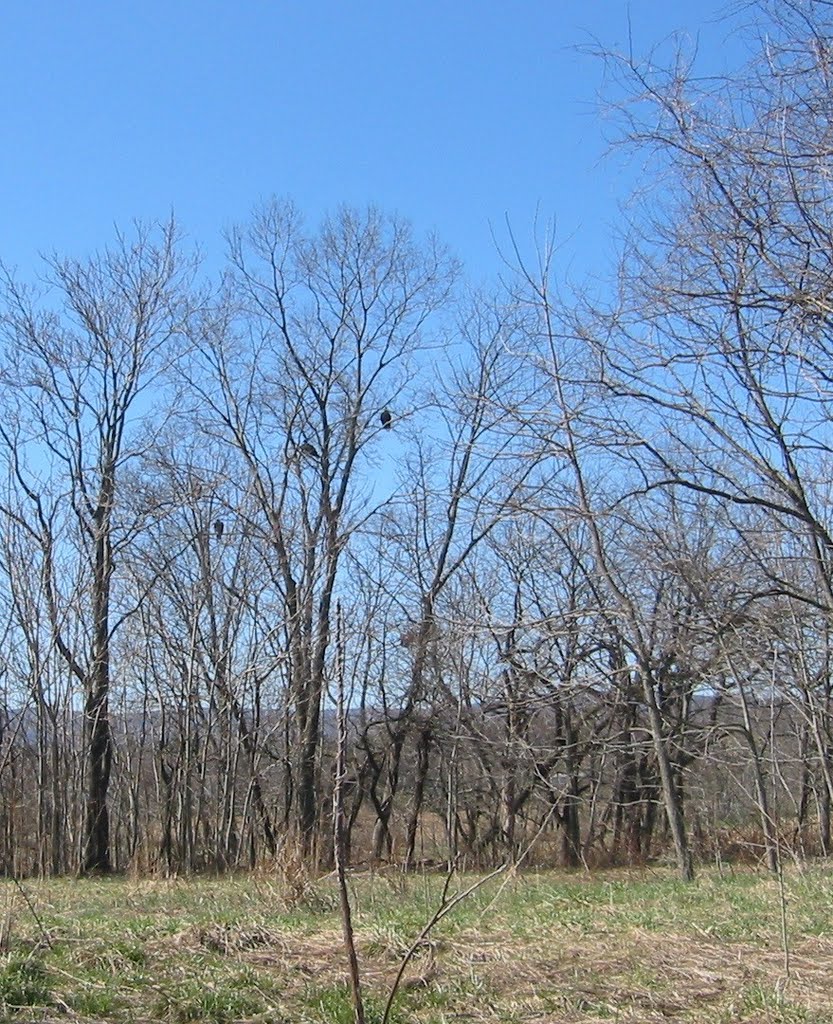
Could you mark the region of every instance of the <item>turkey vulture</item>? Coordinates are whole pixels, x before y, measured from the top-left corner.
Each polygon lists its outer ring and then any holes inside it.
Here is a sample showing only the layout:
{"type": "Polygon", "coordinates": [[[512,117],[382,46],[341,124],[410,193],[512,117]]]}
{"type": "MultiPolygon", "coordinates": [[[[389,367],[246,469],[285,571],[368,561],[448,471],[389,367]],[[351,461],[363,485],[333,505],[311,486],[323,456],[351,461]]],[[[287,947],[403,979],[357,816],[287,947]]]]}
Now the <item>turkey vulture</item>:
{"type": "Polygon", "coordinates": [[[216,520],[213,525],[215,535],[218,540],[222,539],[224,531],[224,523],[220,520],[216,520]]]}
{"type": "Polygon", "coordinates": [[[380,421],[383,428],[389,431],[392,427],[392,413],[388,409],[384,409],[380,415],[380,421]]]}

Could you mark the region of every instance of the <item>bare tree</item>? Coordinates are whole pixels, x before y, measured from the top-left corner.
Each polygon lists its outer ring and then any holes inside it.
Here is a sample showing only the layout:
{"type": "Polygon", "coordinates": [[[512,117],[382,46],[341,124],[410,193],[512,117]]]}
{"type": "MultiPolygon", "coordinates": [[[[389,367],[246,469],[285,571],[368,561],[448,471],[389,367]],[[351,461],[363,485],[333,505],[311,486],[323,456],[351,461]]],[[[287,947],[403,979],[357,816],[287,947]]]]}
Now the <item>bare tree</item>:
{"type": "Polygon", "coordinates": [[[282,600],[293,730],[293,783],[296,825],[302,853],[314,854],[321,806],[318,773],[325,671],[332,628],[332,603],[343,553],[357,527],[374,506],[366,458],[381,434],[380,410],[407,408],[414,356],[430,341],[430,317],[444,305],[455,273],[454,263],[432,240],[418,245],[407,225],[371,210],[363,214],[344,209],[312,234],[305,232],[293,207],[274,202],[257,211],[249,227],[232,233],[230,241],[231,272],[226,306],[203,327],[202,356],[190,379],[209,412],[207,425],[237,451],[258,508],[257,528],[268,543],[282,600]]]}
{"type": "Polygon", "coordinates": [[[120,483],[127,467],[141,458],[154,418],[148,410],[147,393],[176,356],[187,325],[187,277],[189,269],[177,252],[177,229],[170,223],[118,236],[113,247],[85,261],[54,256],[46,261],[50,291],[39,295],[4,272],[0,326],[7,353],[2,371],[4,384],[3,454],[19,497],[17,505],[7,502],[3,508],[36,541],[53,642],[83,690],[86,770],[85,815],[80,866],[83,871],[108,871],[111,866],[108,796],[113,754],[109,707],[112,636],[131,609],[119,601],[114,584],[118,558],[133,539],[144,519],[124,501],[120,483]],[[67,581],[77,578],[84,588],[76,595],[65,593],[67,581]],[[70,622],[71,613],[81,616],[77,627],[70,622]],[[78,565],[77,577],[65,566],[78,565]]]}
{"type": "Polygon", "coordinates": [[[573,332],[597,349],[602,385],[618,400],[620,423],[643,467],[645,487],[676,487],[696,491],[734,510],[739,541],[769,576],[771,588],[830,611],[833,607],[831,508],[824,477],[832,455],[828,427],[831,418],[833,246],[833,193],[830,186],[831,125],[829,115],[832,9],[820,0],[756,4],[760,21],[757,53],[746,67],[722,80],[700,80],[682,50],[670,68],[606,54],[629,99],[622,108],[627,143],[649,156],[661,183],[638,207],[620,275],[621,292],[612,310],[590,314],[573,332]],[[762,524],[795,544],[814,571],[803,578],[783,571],[787,564],[774,547],[757,544],[762,524]],[[757,510],[757,520],[745,516],[745,510],[757,510]]]}

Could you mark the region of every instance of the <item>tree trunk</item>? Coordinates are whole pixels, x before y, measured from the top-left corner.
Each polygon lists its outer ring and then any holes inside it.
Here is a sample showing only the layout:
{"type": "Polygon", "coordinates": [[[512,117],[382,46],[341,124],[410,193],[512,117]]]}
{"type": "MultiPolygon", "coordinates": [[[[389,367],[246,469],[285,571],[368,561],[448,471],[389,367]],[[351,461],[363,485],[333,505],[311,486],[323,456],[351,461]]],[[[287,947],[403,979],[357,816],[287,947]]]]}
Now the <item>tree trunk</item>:
{"type": "Polygon", "coordinates": [[[425,788],[429,767],[429,757],[432,740],[432,734],[429,726],[424,726],[419,733],[416,751],[417,757],[415,786],[414,791],[413,804],[406,831],[406,843],[404,865],[406,870],[412,869],[414,862],[416,840],[424,797],[425,788]]]}
{"type": "Polygon", "coordinates": [[[662,721],[650,674],[643,669],[640,673],[643,691],[648,710],[650,728],[659,770],[662,795],[670,833],[673,840],[678,871],[682,880],[691,882],[694,877],[694,868],[687,838],[679,791],[663,735],[662,721]]]}

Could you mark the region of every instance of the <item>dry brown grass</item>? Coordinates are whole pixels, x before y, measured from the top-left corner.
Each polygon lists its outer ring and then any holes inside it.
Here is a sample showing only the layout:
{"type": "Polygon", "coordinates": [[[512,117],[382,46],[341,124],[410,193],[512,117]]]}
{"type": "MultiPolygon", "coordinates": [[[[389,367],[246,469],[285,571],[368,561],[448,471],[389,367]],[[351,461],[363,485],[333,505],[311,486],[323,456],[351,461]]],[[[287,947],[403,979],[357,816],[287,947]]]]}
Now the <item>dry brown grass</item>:
{"type": "MultiPolygon", "coordinates": [[[[779,936],[779,886],[765,876],[745,872],[725,878],[711,873],[686,888],[664,872],[518,876],[480,891],[432,934],[408,969],[394,1024],[449,1024],[453,1021],[566,1024],[684,1022],[688,1024],[829,1024],[833,1019],[833,884],[825,869],[788,876],[789,977],[779,936]]],[[[274,1024],[346,1024],[350,1021],[340,931],[327,880],[309,883],[303,899],[284,898],[281,880],[251,877],[221,880],[31,884],[30,891],[53,945],[48,947],[17,904],[8,952],[0,959],[1,1020],[109,1021],[130,1024],[147,1021],[274,1024]],[[44,985],[28,984],[26,964],[37,963],[44,985]]],[[[381,1006],[405,951],[436,905],[441,879],[432,876],[385,879],[368,872],[354,881],[357,932],[370,1024],[378,1024],[381,1006]]]]}

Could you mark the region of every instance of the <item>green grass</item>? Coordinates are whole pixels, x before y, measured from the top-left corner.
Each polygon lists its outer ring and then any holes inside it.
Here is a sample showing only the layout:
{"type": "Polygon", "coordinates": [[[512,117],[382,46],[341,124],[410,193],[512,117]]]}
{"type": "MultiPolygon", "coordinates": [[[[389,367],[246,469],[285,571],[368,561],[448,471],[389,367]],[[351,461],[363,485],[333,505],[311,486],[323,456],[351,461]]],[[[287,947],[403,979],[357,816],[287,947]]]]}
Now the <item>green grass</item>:
{"type": "MultiPolygon", "coordinates": [[[[627,1024],[679,1021],[688,1024],[833,1024],[833,874],[820,864],[802,873],[791,868],[786,879],[790,975],[786,977],[778,883],[764,874],[703,872],[693,885],[682,885],[667,871],[607,872],[596,875],[544,873],[497,878],[478,891],[438,926],[410,964],[390,1024],[445,1024],[453,1020],[589,1024],[610,1019],[627,1024]]],[[[263,875],[168,881],[116,879],[24,883],[44,932],[21,895],[8,883],[4,892],[11,923],[9,949],[0,954],[0,1022],[65,1018],[68,1022],[254,1024],[350,1024],[352,1017],[334,888],[330,880],[289,886],[263,875]]],[[[379,1024],[390,985],[403,955],[437,906],[443,877],[362,873],[351,880],[368,1024],[379,1024]]]]}
{"type": "Polygon", "coordinates": [[[7,1012],[26,1007],[47,1006],[52,1002],[47,971],[39,958],[17,955],[9,958],[0,970],[0,1004],[7,1012]]]}
{"type": "MultiPolygon", "coordinates": [[[[351,994],[347,984],[341,983],[310,991],[306,998],[310,1024],[354,1024],[354,1008],[351,994]]],[[[363,998],[363,1004],[366,1024],[381,1024],[383,1017],[386,1000],[372,993],[366,993],[363,998]]],[[[404,1024],[404,1019],[398,1007],[394,1007],[388,1019],[390,1024],[404,1024]]]]}
{"type": "Polygon", "coordinates": [[[256,976],[244,973],[236,976],[220,976],[215,982],[205,978],[183,981],[162,991],[153,1006],[152,1018],[179,1024],[204,1021],[214,1024],[232,1024],[236,1021],[245,1020],[264,1014],[269,1010],[269,1002],[258,986],[256,976]]]}

